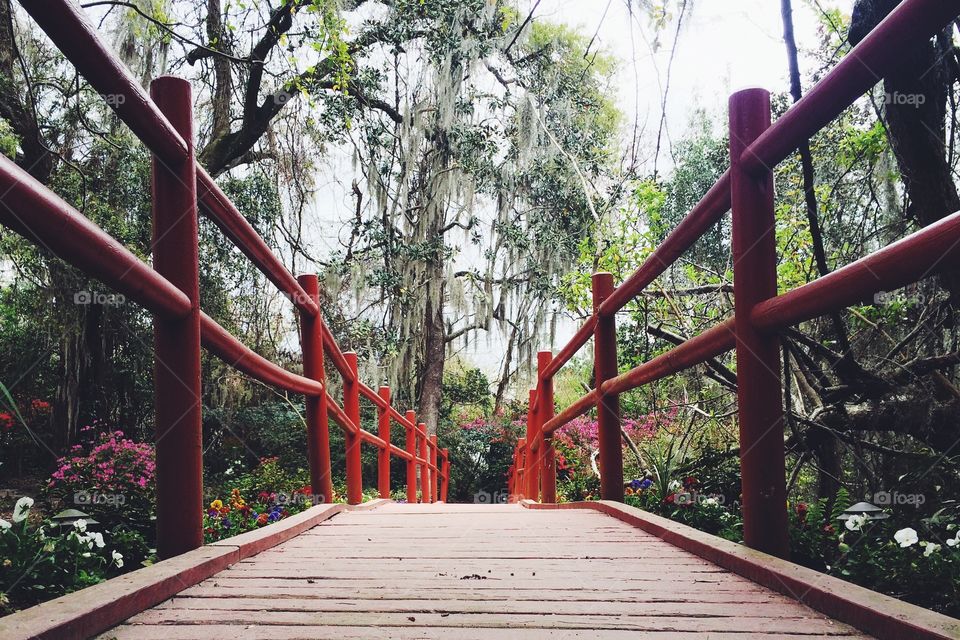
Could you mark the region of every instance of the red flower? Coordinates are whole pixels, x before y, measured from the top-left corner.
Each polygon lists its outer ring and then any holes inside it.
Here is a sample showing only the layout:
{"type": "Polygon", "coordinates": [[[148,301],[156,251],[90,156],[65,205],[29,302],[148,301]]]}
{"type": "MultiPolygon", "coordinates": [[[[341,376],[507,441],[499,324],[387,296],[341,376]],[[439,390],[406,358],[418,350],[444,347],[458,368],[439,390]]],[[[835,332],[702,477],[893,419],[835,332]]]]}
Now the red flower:
{"type": "Polygon", "coordinates": [[[50,403],[39,399],[33,399],[31,402],[31,409],[36,413],[44,414],[49,412],[51,408],[50,403]]]}
{"type": "Polygon", "coordinates": [[[10,413],[4,412],[0,414],[0,428],[4,431],[9,431],[14,427],[15,423],[13,416],[10,413]]]}
{"type": "Polygon", "coordinates": [[[257,521],[258,525],[262,526],[267,524],[268,522],[268,514],[264,513],[263,513],[258,516],[257,521]]]}
{"type": "Polygon", "coordinates": [[[808,510],[808,504],[801,502],[797,503],[795,508],[798,518],[801,522],[805,522],[808,510]]]}

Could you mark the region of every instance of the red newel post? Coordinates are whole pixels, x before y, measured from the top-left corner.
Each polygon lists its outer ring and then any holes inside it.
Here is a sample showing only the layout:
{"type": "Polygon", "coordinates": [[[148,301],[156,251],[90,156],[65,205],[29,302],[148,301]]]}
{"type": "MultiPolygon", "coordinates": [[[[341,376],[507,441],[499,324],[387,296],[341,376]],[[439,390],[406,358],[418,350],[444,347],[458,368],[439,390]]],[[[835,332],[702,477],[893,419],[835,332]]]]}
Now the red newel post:
{"type": "Polygon", "coordinates": [[[414,505],[417,501],[417,478],[416,463],[417,451],[416,428],[416,414],[413,410],[406,411],[406,419],[411,425],[405,425],[406,435],[406,451],[411,454],[411,459],[406,461],[407,502],[414,505]]]}
{"type": "MultiPolygon", "coordinates": [[[[601,476],[601,499],[623,502],[624,497],[619,395],[608,395],[602,397],[597,409],[598,419],[598,432],[599,464],[601,476]]],[[[606,317],[599,315],[598,310],[600,306],[615,290],[612,273],[599,272],[592,275],[593,310],[598,316],[594,337],[595,382],[598,389],[606,380],[618,376],[618,367],[615,316],[606,317]]]]}
{"type": "MultiPolygon", "coordinates": [[[[347,498],[348,504],[360,504],[362,500],[362,475],[361,452],[361,439],[358,432],[351,432],[348,428],[345,432],[347,490],[347,498]]],[[[354,352],[344,352],[344,356],[354,379],[352,382],[344,378],[343,383],[343,409],[350,421],[359,429],[361,425],[358,362],[358,355],[354,352]]]]}
{"type": "Polygon", "coordinates": [[[430,462],[433,467],[430,474],[431,484],[430,488],[431,502],[437,502],[439,498],[439,484],[440,480],[439,476],[440,468],[438,464],[438,438],[436,434],[430,435],[430,462]]]}
{"type": "Polygon", "coordinates": [[[421,422],[418,429],[420,466],[421,502],[426,503],[430,502],[430,487],[428,461],[429,461],[428,448],[428,440],[426,434],[426,424],[421,422]]]}
{"type": "MultiPolygon", "coordinates": [[[[547,503],[556,503],[556,458],[552,438],[541,433],[541,480],[542,502],[547,503]]],[[[538,419],[541,426],[551,419],[554,415],[553,379],[540,377],[538,399],[538,419]]],[[[538,371],[542,373],[551,363],[553,357],[551,351],[539,351],[538,356],[538,371]]]]}
{"type": "MultiPolygon", "coordinates": [[[[386,443],[388,447],[378,450],[378,486],[380,498],[390,499],[390,452],[389,448],[390,440],[391,420],[389,410],[381,407],[378,414],[378,437],[386,443]]],[[[379,397],[385,401],[389,408],[391,395],[389,386],[381,386],[378,391],[379,397]]]]}
{"type": "MultiPolygon", "coordinates": [[[[301,311],[300,318],[304,376],[319,382],[324,386],[324,393],[318,396],[305,398],[306,410],[308,457],[311,480],[311,491],[316,501],[327,503],[333,502],[333,492],[331,470],[328,415],[324,355],[320,325],[322,318],[301,311]]],[[[308,296],[319,306],[319,292],[318,277],[312,273],[298,276],[298,282],[308,296]]]]}
{"type": "Polygon", "coordinates": [[[743,150],[771,125],[769,93],[761,89],[748,89],[734,94],[729,100],[732,224],[736,326],[736,345],[744,539],[745,545],[786,559],[789,552],[787,525],[782,397],[778,336],[759,332],[750,323],[751,312],[756,304],[776,295],[776,256],[773,171],[766,167],[758,175],[750,175],[741,166],[743,150]]]}
{"type": "Polygon", "coordinates": [[[448,499],[450,476],[450,469],[449,452],[448,448],[443,448],[441,452],[443,460],[443,481],[440,499],[442,502],[446,503],[448,499]]]}
{"type": "Polygon", "coordinates": [[[537,393],[534,389],[529,391],[528,402],[528,414],[526,438],[528,445],[527,463],[525,465],[526,470],[525,493],[527,498],[535,501],[539,500],[539,479],[541,464],[542,448],[536,450],[532,448],[538,441],[540,428],[537,407],[537,393]]]}
{"type": "Polygon", "coordinates": [[[527,466],[528,454],[526,445],[527,441],[526,438],[519,438],[517,445],[517,450],[516,475],[515,488],[517,501],[524,500],[526,488],[525,481],[525,477],[527,470],[527,466]]]}
{"type": "Polygon", "coordinates": [[[160,558],[168,558],[200,547],[203,543],[202,438],[197,194],[196,188],[191,86],[186,80],[165,76],[153,80],[150,89],[151,97],[188,145],[188,153],[178,164],[168,165],[154,157],[152,163],[153,234],[152,248],[154,269],[191,298],[192,309],[186,317],[175,319],[154,318],[157,504],[157,549],[160,558]]]}

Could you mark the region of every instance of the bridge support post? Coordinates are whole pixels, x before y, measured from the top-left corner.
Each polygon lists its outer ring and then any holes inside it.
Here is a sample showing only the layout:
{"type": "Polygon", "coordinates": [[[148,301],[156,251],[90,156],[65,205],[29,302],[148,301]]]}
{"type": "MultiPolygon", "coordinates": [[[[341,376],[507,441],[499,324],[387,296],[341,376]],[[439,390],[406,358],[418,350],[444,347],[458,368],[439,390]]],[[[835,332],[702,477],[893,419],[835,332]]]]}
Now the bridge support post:
{"type": "Polygon", "coordinates": [[[431,482],[430,486],[431,502],[437,502],[439,498],[440,468],[438,464],[439,457],[438,438],[436,434],[430,435],[430,462],[432,466],[430,476],[431,482]]]}
{"type": "Polygon", "coordinates": [[[540,421],[537,409],[537,391],[534,389],[529,391],[526,439],[527,445],[527,462],[525,466],[525,494],[527,498],[536,501],[540,498],[539,494],[540,472],[541,465],[540,458],[543,452],[541,447],[534,451],[533,447],[539,439],[540,421]]]}
{"type": "Polygon", "coordinates": [[[549,351],[539,351],[538,356],[539,385],[538,400],[538,416],[541,432],[540,440],[541,470],[541,481],[542,503],[556,503],[556,463],[555,452],[552,437],[542,433],[542,426],[552,418],[554,414],[553,379],[542,377],[542,372],[551,364],[553,354],[549,351]]]}
{"type": "Polygon", "coordinates": [[[426,434],[426,424],[421,422],[418,429],[420,465],[421,503],[430,503],[430,491],[429,470],[428,465],[429,459],[428,448],[428,440],[426,434]]]}
{"type": "Polygon", "coordinates": [[[443,477],[442,488],[440,494],[440,500],[446,503],[448,499],[450,478],[450,470],[449,451],[447,447],[441,450],[443,461],[442,460],[443,477]]]}
{"type": "MultiPolygon", "coordinates": [[[[601,397],[597,407],[598,430],[599,465],[601,476],[601,498],[607,500],[624,502],[622,447],[619,398],[617,393],[601,397]]],[[[599,307],[615,290],[612,273],[599,272],[592,275],[593,311],[598,316],[594,336],[595,384],[598,389],[607,380],[617,376],[618,371],[615,315],[605,316],[599,314],[599,307]]]]}
{"type": "Polygon", "coordinates": [[[736,327],[736,345],[744,539],[746,545],[779,557],[787,557],[789,552],[786,503],[784,434],[780,366],[779,340],[777,336],[760,332],[751,323],[751,312],[758,303],[776,295],[776,256],[773,171],[767,167],[752,175],[743,168],[743,151],[771,124],[769,93],[761,89],[748,89],[732,95],[729,102],[732,224],[736,327]]]}
{"type": "Polygon", "coordinates": [[[155,375],[155,431],[157,487],[157,548],[160,559],[168,558],[200,547],[203,543],[202,432],[197,198],[191,87],[186,80],[165,76],[154,80],[150,87],[151,97],[187,144],[188,152],[182,160],[173,166],[153,157],[152,164],[153,264],[156,271],[185,293],[192,303],[189,315],[177,319],[154,318],[155,375]]]}
{"type": "Polygon", "coordinates": [[[406,461],[406,475],[407,493],[406,498],[408,503],[413,504],[417,503],[417,472],[416,461],[417,455],[416,422],[416,413],[409,409],[406,413],[406,419],[411,425],[405,425],[406,437],[406,451],[411,455],[411,459],[406,461]]]}
{"type": "MultiPolygon", "coordinates": [[[[387,408],[378,408],[378,437],[386,443],[386,447],[378,451],[378,486],[380,498],[389,499],[391,494],[390,483],[390,465],[391,459],[389,447],[390,443],[391,417],[387,408]]],[[[378,391],[379,397],[385,401],[386,407],[390,406],[391,393],[389,386],[381,386],[378,391]]]]}
{"type": "Polygon", "coordinates": [[[526,443],[526,438],[519,438],[517,445],[517,452],[516,473],[515,488],[517,501],[525,499],[525,478],[528,453],[526,443]]]}
{"type": "Polygon", "coordinates": [[[312,273],[298,276],[298,282],[305,292],[318,307],[318,316],[313,316],[301,311],[300,318],[304,376],[317,381],[323,385],[324,391],[320,396],[305,397],[306,413],[308,458],[311,481],[311,491],[315,502],[331,503],[333,499],[329,437],[328,406],[321,324],[318,277],[312,273]]]}
{"type": "Polygon", "coordinates": [[[361,428],[358,362],[358,355],[354,352],[344,352],[344,356],[353,377],[353,381],[343,379],[343,409],[346,415],[358,431],[345,430],[347,499],[348,504],[360,504],[362,500],[362,480],[361,441],[359,430],[361,428]]]}

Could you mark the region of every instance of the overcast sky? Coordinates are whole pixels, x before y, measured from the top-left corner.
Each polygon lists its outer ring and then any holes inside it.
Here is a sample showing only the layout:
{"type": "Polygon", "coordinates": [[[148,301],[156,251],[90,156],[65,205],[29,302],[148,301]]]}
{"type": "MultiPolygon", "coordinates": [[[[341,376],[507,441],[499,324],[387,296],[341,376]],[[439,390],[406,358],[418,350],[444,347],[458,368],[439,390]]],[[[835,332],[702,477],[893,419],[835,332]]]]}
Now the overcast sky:
{"type": "MultiPolygon", "coordinates": [[[[702,108],[722,119],[730,92],[757,85],[773,92],[788,90],[786,53],[783,41],[779,0],[694,0],[692,12],[686,16],[670,75],[670,85],[665,112],[669,135],[675,140],[681,138],[693,109],[702,108]]],[[[570,24],[589,36],[596,34],[595,47],[600,47],[620,61],[615,84],[616,98],[625,116],[624,146],[628,146],[634,118],[646,127],[648,142],[655,135],[661,115],[662,89],[676,24],[668,25],[659,51],[652,54],[649,42],[654,33],[646,16],[637,11],[638,0],[633,0],[634,14],[631,18],[626,0],[541,0],[534,14],[535,18],[570,24]]],[[[347,158],[333,159],[318,175],[318,228],[308,235],[320,242],[316,252],[321,257],[337,248],[353,210],[349,189],[353,170],[347,158]]],[[[806,76],[809,71],[802,52],[817,46],[817,14],[815,0],[793,0],[796,37],[801,53],[801,74],[806,76]]],[[[495,380],[503,359],[503,336],[493,335],[490,340],[473,341],[480,349],[463,354],[495,380]]],[[[816,0],[822,8],[839,8],[848,15],[854,0],[816,0]]],[[[557,339],[562,345],[576,327],[571,321],[562,326],[557,339]]],[[[524,17],[537,0],[520,0],[520,8],[524,17]]],[[[669,170],[669,154],[664,153],[659,170],[669,170]]]]}

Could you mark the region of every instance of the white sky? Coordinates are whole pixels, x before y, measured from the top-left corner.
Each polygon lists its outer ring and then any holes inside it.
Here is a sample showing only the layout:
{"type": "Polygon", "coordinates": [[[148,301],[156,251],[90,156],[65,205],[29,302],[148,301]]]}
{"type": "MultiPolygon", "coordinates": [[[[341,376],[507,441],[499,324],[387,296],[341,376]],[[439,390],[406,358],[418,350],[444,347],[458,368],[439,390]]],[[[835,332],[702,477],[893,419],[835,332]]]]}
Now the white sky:
{"type": "MultiPolygon", "coordinates": [[[[665,111],[669,136],[676,140],[682,136],[692,110],[702,107],[721,121],[729,94],[744,87],[759,86],[774,92],[788,89],[786,53],[782,38],[782,25],[779,0],[694,0],[692,12],[687,14],[670,76],[670,88],[665,111]]],[[[541,0],[534,17],[576,26],[589,37],[598,34],[594,47],[601,47],[620,61],[614,85],[618,103],[625,115],[624,147],[628,145],[635,116],[645,130],[650,149],[660,120],[662,89],[676,23],[667,26],[659,52],[652,54],[647,39],[654,37],[652,27],[633,0],[635,12],[631,20],[627,0],[610,0],[605,18],[600,18],[608,4],[603,0],[541,0]]],[[[338,238],[345,234],[353,206],[349,190],[353,170],[346,153],[332,159],[316,178],[320,189],[317,198],[317,228],[307,235],[317,240],[316,254],[322,258],[338,247],[338,238]]],[[[801,75],[805,78],[810,68],[803,58],[803,50],[817,47],[817,11],[812,0],[793,0],[795,31],[801,55],[801,75]]],[[[473,340],[478,349],[462,354],[495,380],[502,364],[504,336],[494,335],[488,340],[473,340]]],[[[838,8],[849,15],[854,0],[818,0],[823,8],[838,8]]],[[[561,346],[577,327],[571,321],[560,328],[557,338],[561,346]]],[[[535,0],[520,0],[521,13],[525,16],[535,0]]],[[[669,153],[661,152],[660,171],[668,170],[669,153]]]]}

